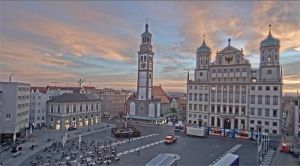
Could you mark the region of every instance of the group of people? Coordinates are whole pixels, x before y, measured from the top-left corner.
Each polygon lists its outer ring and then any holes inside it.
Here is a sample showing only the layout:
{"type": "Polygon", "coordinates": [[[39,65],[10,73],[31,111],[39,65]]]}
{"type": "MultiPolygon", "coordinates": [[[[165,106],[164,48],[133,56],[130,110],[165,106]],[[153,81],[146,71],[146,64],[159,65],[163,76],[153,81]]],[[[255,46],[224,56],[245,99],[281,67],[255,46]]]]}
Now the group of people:
{"type": "Polygon", "coordinates": [[[112,139],[105,140],[99,141],[86,138],[79,143],[79,140],[77,139],[68,140],[63,148],[62,142],[57,142],[53,143],[50,147],[46,148],[41,152],[36,155],[34,159],[31,160],[31,165],[79,165],[77,164],[84,165],[95,165],[108,164],[113,161],[117,161],[120,159],[116,156],[117,152],[117,147],[120,146],[120,142],[118,141],[114,143],[112,139]]]}

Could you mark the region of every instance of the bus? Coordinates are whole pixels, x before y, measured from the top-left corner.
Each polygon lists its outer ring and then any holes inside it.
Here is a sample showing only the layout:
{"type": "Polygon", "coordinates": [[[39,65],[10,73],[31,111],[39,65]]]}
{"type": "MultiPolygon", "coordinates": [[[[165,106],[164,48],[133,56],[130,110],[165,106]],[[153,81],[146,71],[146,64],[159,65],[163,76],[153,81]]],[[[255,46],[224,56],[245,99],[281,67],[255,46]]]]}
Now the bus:
{"type": "Polygon", "coordinates": [[[228,153],[214,164],[212,165],[215,166],[239,166],[239,156],[231,153],[228,153]]]}
{"type": "Polygon", "coordinates": [[[177,162],[180,158],[181,157],[177,154],[167,153],[161,153],[147,163],[146,166],[177,166],[177,162]]]}

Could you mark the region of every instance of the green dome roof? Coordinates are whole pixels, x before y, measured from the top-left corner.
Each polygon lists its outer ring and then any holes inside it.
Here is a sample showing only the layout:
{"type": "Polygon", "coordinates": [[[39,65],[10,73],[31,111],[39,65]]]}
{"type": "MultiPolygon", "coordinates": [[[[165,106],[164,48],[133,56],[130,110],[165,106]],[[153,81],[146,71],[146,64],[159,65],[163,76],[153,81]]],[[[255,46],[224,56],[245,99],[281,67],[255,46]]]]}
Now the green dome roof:
{"type": "Polygon", "coordinates": [[[206,44],[204,40],[201,46],[197,48],[196,53],[196,54],[207,53],[211,53],[211,50],[206,44]]]}

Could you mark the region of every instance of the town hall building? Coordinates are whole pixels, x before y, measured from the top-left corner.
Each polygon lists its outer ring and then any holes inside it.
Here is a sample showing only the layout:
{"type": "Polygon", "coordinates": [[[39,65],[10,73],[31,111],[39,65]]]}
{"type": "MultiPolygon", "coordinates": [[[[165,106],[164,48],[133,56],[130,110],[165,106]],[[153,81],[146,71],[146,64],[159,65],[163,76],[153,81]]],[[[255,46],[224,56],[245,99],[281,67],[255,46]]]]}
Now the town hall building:
{"type": "Polygon", "coordinates": [[[187,84],[187,92],[188,96],[187,109],[187,122],[191,124],[196,124],[211,127],[231,129],[237,129],[247,131],[263,132],[277,134],[281,134],[280,121],[281,114],[282,82],[282,69],[279,60],[280,41],[271,35],[271,25],[268,36],[260,43],[260,63],[259,68],[251,68],[250,62],[246,59],[242,49],[238,49],[232,46],[230,38],[228,41],[228,46],[220,51],[217,51],[215,61],[211,62],[211,50],[206,44],[205,39],[200,47],[196,51],[196,68],[194,71],[194,79],[190,79],[188,73],[187,84]]]}

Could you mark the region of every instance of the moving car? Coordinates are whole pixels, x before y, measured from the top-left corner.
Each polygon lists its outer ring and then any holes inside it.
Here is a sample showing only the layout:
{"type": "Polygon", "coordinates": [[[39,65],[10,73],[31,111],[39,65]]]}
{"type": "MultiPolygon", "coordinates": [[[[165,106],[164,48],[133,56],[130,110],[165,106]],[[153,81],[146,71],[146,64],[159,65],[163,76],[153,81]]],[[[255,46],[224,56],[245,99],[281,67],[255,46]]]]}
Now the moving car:
{"type": "Polygon", "coordinates": [[[167,135],[164,140],[164,143],[167,144],[172,144],[176,142],[177,141],[177,137],[176,137],[173,135],[167,135]]]}

